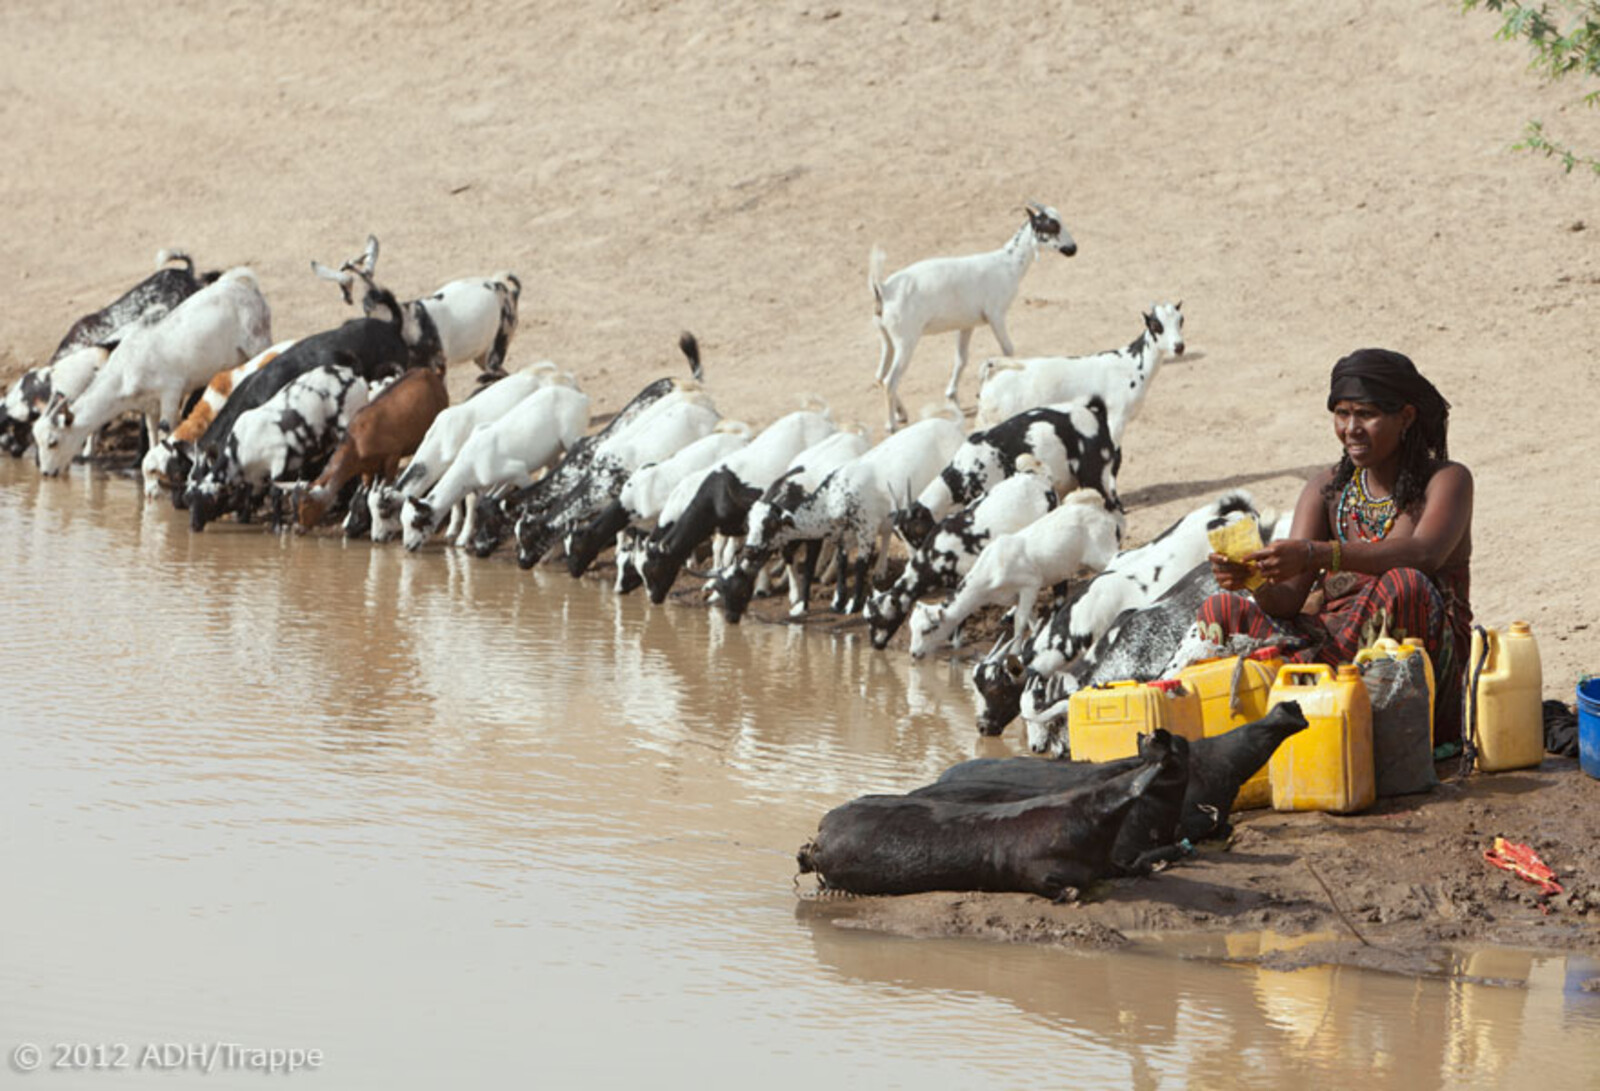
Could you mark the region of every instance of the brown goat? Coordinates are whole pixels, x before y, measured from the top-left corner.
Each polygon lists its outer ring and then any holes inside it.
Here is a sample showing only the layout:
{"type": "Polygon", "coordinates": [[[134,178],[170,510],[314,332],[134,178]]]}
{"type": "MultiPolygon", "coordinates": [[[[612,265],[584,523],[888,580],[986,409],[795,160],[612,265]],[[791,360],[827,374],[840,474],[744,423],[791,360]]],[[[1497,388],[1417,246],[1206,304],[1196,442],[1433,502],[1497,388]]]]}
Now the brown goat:
{"type": "Polygon", "coordinates": [[[297,522],[302,531],[317,525],[345,484],[354,477],[392,479],[397,472],[402,459],[414,453],[435,417],[450,404],[443,376],[433,368],[419,368],[410,370],[355,415],[342,442],[335,451],[322,475],[312,483],[298,503],[297,522]]]}

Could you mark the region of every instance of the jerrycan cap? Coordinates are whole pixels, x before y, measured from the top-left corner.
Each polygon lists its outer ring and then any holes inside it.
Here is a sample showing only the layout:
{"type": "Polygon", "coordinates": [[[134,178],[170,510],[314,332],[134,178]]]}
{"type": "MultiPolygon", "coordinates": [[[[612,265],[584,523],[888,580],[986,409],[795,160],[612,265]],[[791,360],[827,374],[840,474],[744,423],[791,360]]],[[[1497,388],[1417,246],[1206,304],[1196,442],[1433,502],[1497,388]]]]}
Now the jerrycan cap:
{"type": "Polygon", "coordinates": [[[1182,682],[1178,679],[1168,679],[1164,680],[1155,680],[1147,683],[1148,686],[1167,694],[1182,693],[1182,682]]]}
{"type": "Polygon", "coordinates": [[[1531,626],[1527,621],[1517,620],[1512,622],[1509,628],[1509,633],[1519,636],[1526,636],[1531,635],[1531,626]]]}
{"type": "Polygon", "coordinates": [[[1343,681],[1359,680],[1361,676],[1359,669],[1355,664],[1349,663],[1339,664],[1336,674],[1337,680],[1343,681]]]}
{"type": "Polygon", "coordinates": [[[1248,658],[1257,661],[1264,661],[1282,657],[1281,649],[1276,646],[1268,646],[1249,653],[1248,658]]]}

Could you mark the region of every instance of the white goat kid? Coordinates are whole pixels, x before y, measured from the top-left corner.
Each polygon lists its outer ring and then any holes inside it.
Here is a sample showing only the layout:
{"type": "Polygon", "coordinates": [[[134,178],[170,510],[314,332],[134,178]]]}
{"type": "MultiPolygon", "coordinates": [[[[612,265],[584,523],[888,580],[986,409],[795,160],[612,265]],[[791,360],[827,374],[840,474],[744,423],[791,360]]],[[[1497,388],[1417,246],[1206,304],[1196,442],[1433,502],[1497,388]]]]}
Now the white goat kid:
{"type": "Polygon", "coordinates": [[[1014,474],[993,485],[972,504],[941,520],[913,551],[896,583],[869,598],[867,614],[871,628],[871,642],[878,650],[884,649],[918,600],[933,593],[953,590],[972,568],[983,548],[997,537],[1022,530],[1053,510],[1058,505],[1058,494],[1043,463],[1029,454],[1018,457],[1014,474]]]}
{"type": "Polygon", "coordinates": [[[875,299],[875,322],[883,343],[876,381],[885,387],[888,432],[909,418],[897,391],[919,339],[925,334],[959,331],[954,364],[945,399],[954,403],[961,373],[966,364],[972,332],[979,324],[988,324],[1005,355],[1010,356],[1014,350],[1006,329],[1006,314],[1041,245],[1071,257],[1077,246],[1052,207],[1029,203],[1027,220],[1001,249],[973,255],[924,259],[897,272],[886,280],[882,279],[883,251],[875,246],[869,260],[869,284],[875,299]]]}
{"type": "Polygon", "coordinates": [[[981,370],[977,427],[986,429],[1029,409],[1097,395],[1105,401],[1114,441],[1120,446],[1125,427],[1139,411],[1156,374],[1166,357],[1185,354],[1181,302],[1174,304],[1154,304],[1150,313],[1143,315],[1144,330],[1131,344],[1121,349],[1080,357],[1041,357],[1016,360],[987,359],[981,370]]]}
{"type": "Polygon", "coordinates": [[[386,542],[402,535],[401,511],[406,499],[425,495],[449,468],[477,426],[498,420],[536,391],[553,384],[572,386],[571,377],[558,374],[553,365],[542,363],[514,373],[481,390],[463,402],[440,411],[405,468],[393,483],[375,483],[368,495],[372,542],[386,542]]]}
{"type": "Polygon", "coordinates": [[[88,435],[126,410],[145,412],[152,445],[158,442],[178,421],[178,413],[186,397],[218,372],[238,365],[266,348],[271,340],[271,314],[252,270],[238,266],[184,300],[154,326],[130,328],[81,395],[71,402],[59,398],[33,426],[41,473],[49,477],[61,473],[88,435]]]}
{"type": "Polygon", "coordinates": [[[500,372],[517,327],[521,282],[513,273],[503,272],[486,277],[469,277],[448,282],[429,296],[402,303],[374,280],[379,240],[370,235],[362,257],[345,261],[337,271],[312,260],[315,275],[339,284],[346,303],[352,303],[355,278],[359,277],[366,287],[362,308],[370,317],[375,309],[391,307],[402,316],[401,334],[411,353],[411,366],[447,366],[472,359],[486,373],[500,372]]]}
{"type": "Polygon", "coordinates": [[[470,492],[480,492],[501,484],[526,485],[537,472],[553,465],[587,429],[590,401],[587,395],[565,386],[553,385],[534,392],[497,420],[477,426],[449,467],[425,497],[408,497],[402,515],[405,548],[411,552],[420,548],[444,521],[447,514],[470,492]]]}
{"type": "Polygon", "coordinates": [[[1102,497],[1092,490],[1080,489],[1066,498],[1059,507],[1022,530],[996,538],[985,547],[951,598],[941,605],[918,604],[911,617],[911,655],[919,658],[948,643],[962,622],[980,607],[992,604],[1015,605],[1014,632],[1019,639],[1031,623],[1039,594],[1074,575],[1081,567],[1102,571],[1119,550],[1126,520],[1120,510],[1108,510],[1102,497]]]}

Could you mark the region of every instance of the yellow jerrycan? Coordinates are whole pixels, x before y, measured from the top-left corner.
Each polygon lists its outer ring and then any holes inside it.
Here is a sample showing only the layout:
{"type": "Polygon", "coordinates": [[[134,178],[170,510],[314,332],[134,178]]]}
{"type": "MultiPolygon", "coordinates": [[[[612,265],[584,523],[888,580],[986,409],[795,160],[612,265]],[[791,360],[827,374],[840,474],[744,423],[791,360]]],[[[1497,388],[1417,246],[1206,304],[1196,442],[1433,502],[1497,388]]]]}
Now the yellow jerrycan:
{"type": "Polygon", "coordinates": [[[1467,667],[1469,672],[1467,722],[1469,734],[1477,748],[1477,767],[1486,773],[1539,766],[1544,754],[1542,703],[1542,669],[1537,643],[1527,622],[1514,620],[1505,633],[1475,625],[1467,667]]]}
{"type": "Polygon", "coordinates": [[[1286,701],[1297,701],[1310,726],[1282,742],[1268,764],[1273,807],[1277,811],[1324,811],[1350,814],[1370,806],[1376,797],[1372,747],[1371,708],[1365,685],[1355,664],[1341,664],[1337,671],[1325,664],[1287,664],[1282,667],[1269,695],[1269,708],[1286,701]]]}
{"type": "Polygon", "coordinates": [[[1136,756],[1138,735],[1162,728],[1193,741],[1201,737],[1200,710],[1197,696],[1175,680],[1162,682],[1121,681],[1077,691],[1070,697],[1068,707],[1069,745],[1071,759],[1079,761],[1107,761],[1136,756]]]}
{"type": "MultiPolygon", "coordinates": [[[[1202,661],[1180,670],[1176,678],[1198,696],[1203,737],[1214,737],[1259,719],[1267,713],[1271,688],[1284,661],[1277,648],[1266,648],[1245,657],[1226,657],[1202,661]]],[[[1234,810],[1265,808],[1271,805],[1271,792],[1267,766],[1263,766],[1241,786],[1233,806],[1234,810]]]]}

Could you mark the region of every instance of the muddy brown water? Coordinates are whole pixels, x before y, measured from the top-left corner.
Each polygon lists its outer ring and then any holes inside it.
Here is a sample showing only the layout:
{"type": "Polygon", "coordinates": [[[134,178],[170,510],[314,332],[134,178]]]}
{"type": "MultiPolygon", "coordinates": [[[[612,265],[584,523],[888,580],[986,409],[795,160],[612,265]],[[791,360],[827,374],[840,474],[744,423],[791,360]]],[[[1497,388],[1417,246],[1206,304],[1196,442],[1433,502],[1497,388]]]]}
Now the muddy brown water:
{"type": "MultiPolygon", "coordinates": [[[[148,1044],[321,1050],[321,1067],[295,1077],[337,1087],[728,1085],[753,1077],[769,1087],[1261,1086],[1591,1086],[1600,1065],[1600,998],[1580,986],[1600,972],[1593,960],[1513,951],[1463,951],[1455,971],[1486,983],[1410,978],[1332,967],[1280,972],[1227,961],[1307,938],[1147,936],[1114,953],[957,940],[913,941],[839,930],[798,909],[793,854],[827,808],[863,792],[908,789],[974,753],[1003,754],[1013,742],[975,739],[972,701],[958,668],[872,652],[863,635],[759,624],[729,627],[717,616],[503,563],[218,524],[199,536],[166,504],[142,506],[134,482],[74,467],[67,480],[41,481],[25,462],[0,462],[0,592],[7,636],[0,666],[0,1032],[11,1081],[23,1043],[42,1049],[38,1087],[103,1086],[94,1065],[124,1063],[118,1086],[176,1085],[149,1063],[148,1044]]],[[[259,1085],[259,1075],[223,1069],[206,1086],[259,1085]]]]}

